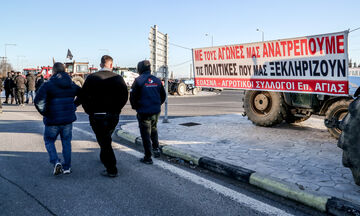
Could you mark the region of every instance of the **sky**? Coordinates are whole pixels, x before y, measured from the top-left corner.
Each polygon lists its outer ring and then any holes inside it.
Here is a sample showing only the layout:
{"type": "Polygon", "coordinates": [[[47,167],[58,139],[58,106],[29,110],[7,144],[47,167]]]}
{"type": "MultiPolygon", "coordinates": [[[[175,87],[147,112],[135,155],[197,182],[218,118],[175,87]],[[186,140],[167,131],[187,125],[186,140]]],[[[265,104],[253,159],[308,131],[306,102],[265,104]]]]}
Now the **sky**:
{"type": "MultiPolygon", "coordinates": [[[[102,1],[88,0],[64,0],[60,1],[48,0],[1,0],[0,5],[0,56],[5,56],[5,46],[8,59],[15,69],[20,70],[25,67],[34,67],[52,64],[52,58],[61,62],[66,62],[67,49],[70,49],[76,61],[87,61],[91,65],[98,66],[102,55],[107,54],[113,56],[115,65],[125,67],[135,67],[139,61],[150,58],[150,51],[148,39],[150,27],[157,25],[160,32],[169,34],[169,70],[174,72],[175,77],[188,77],[190,73],[192,56],[191,51],[174,45],[174,44],[189,48],[210,47],[212,38],[214,46],[255,42],[262,40],[261,32],[255,30],[259,27],[264,33],[265,41],[343,31],[355,29],[360,27],[360,0],[315,0],[272,1],[210,0],[184,0],[180,1],[162,0],[135,0],[131,1],[113,0],[102,1]],[[16,44],[16,46],[8,45],[4,44],[16,44]]],[[[360,64],[360,29],[349,34],[349,58],[360,64]]]]}

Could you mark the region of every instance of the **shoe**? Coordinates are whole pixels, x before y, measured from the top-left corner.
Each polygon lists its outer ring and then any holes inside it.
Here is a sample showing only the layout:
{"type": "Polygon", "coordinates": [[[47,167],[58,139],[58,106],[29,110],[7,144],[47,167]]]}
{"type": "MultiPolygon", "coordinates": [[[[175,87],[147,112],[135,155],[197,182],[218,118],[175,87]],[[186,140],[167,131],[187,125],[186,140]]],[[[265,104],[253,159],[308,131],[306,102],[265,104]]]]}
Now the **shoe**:
{"type": "Polygon", "coordinates": [[[109,177],[113,178],[118,176],[117,172],[116,174],[108,173],[107,170],[103,170],[101,173],[102,176],[109,177]]]}
{"type": "Polygon", "coordinates": [[[63,171],[63,174],[68,174],[72,173],[72,172],[71,168],[68,169],[63,171]]]}
{"type": "Polygon", "coordinates": [[[55,176],[63,173],[63,169],[61,163],[58,162],[58,164],[57,162],[54,168],[53,175],[55,175],[55,176]]]}
{"type": "Polygon", "coordinates": [[[153,164],[153,162],[151,158],[148,159],[144,157],[145,158],[141,158],[140,161],[141,162],[146,164],[150,164],[148,165],[153,164]]]}
{"type": "Polygon", "coordinates": [[[155,158],[159,158],[161,153],[161,152],[159,148],[155,148],[157,149],[153,149],[153,153],[155,158]]]}

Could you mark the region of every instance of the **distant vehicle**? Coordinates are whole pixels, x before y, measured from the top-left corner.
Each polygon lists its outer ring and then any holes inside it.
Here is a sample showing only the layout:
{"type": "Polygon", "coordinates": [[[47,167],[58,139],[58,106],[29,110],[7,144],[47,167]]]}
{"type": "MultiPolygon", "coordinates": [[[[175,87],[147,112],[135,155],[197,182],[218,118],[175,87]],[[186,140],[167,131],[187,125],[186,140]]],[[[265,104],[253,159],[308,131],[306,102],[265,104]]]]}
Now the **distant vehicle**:
{"type": "Polygon", "coordinates": [[[358,87],[360,87],[360,67],[352,67],[354,68],[349,68],[349,94],[352,95],[353,95],[358,87]]]}
{"type": "Polygon", "coordinates": [[[169,85],[168,90],[169,94],[173,95],[176,93],[180,96],[181,96],[185,95],[185,93],[191,93],[194,95],[196,95],[200,90],[201,92],[201,88],[197,87],[195,87],[195,84],[193,79],[169,79],[168,83],[169,85]]]}
{"type": "Polygon", "coordinates": [[[92,67],[90,67],[89,70],[90,73],[93,73],[98,71],[98,68],[92,67]]]}
{"type": "Polygon", "coordinates": [[[84,83],[84,81],[87,75],[88,75],[92,72],[89,69],[88,62],[76,62],[75,60],[72,62],[68,62],[64,63],[65,65],[66,72],[68,72],[72,78],[72,81],[79,86],[82,87],[84,83]]]}
{"type": "Polygon", "coordinates": [[[39,68],[24,68],[23,70],[23,74],[26,75],[30,74],[28,73],[36,74],[41,71],[40,70],[39,68]]]}
{"type": "Polygon", "coordinates": [[[136,71],[136,68],[128,68],[114,67],[113,70],[113,72],[118,74],[122,76],[123,77],[125,82],[128,87],[131,87],[134,81],[139,75],[136,71]]]}
{"type": "Polygon", "coordinates": [[[40,71],[44,78],[45,79],[47,80],[51,77],[52,73],[52,67],[48,66],[43,66],[40,71]]]}

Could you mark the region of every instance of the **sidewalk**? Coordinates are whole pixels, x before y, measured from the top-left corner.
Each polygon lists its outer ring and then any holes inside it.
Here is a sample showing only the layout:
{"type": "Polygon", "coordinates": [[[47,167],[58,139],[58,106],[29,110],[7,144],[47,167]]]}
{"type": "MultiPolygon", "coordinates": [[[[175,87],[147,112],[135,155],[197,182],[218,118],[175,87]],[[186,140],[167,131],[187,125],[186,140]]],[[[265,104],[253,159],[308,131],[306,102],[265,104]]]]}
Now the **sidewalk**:
{"type": "MultiPolygon", "coordinates": [[[[295,186],[297,190],[307,192],[324,197],[334,197],[348,201],[360,205],[360,187],[354,184],[350,169],[344,168],[341,162],[342,150],[337,147],[337,140],[332,138],[323,124],[323,120],[314,118],[295,125],[283,124],[271,128],[259,127],[252,124],[247,118],[237,114],[232,115],[206,116],[171,119],[169,123],[164,123],[160,120],[158,124],[159,138],[161,143],[193,155],[209,157],[227,163],[255,171],[263,176],[267,176],[295,186]],[[191,123],[187,126],[181,125],[185,123],[191,123]]],[[[123,125],[121,130],[140,137],[137,122],[123,125]]]]}

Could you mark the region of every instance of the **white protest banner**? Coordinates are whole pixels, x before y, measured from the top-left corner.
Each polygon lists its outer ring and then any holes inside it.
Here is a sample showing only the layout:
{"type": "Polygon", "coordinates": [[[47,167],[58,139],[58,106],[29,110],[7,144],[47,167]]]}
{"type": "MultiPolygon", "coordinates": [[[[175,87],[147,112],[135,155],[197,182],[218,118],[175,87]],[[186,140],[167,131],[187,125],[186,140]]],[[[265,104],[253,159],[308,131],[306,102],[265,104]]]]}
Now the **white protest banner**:
{"type": "Polygon", "coordinates": [[[347,95],[349,91],[348,86],[348,31],[341,32],[286,39],[245,44],[200,48],[193,49],[193,60],[195,80],[196,87],[213,87],[237,89],[259,90],[289,92],[326,94],[335,95],[347,95]]]}

